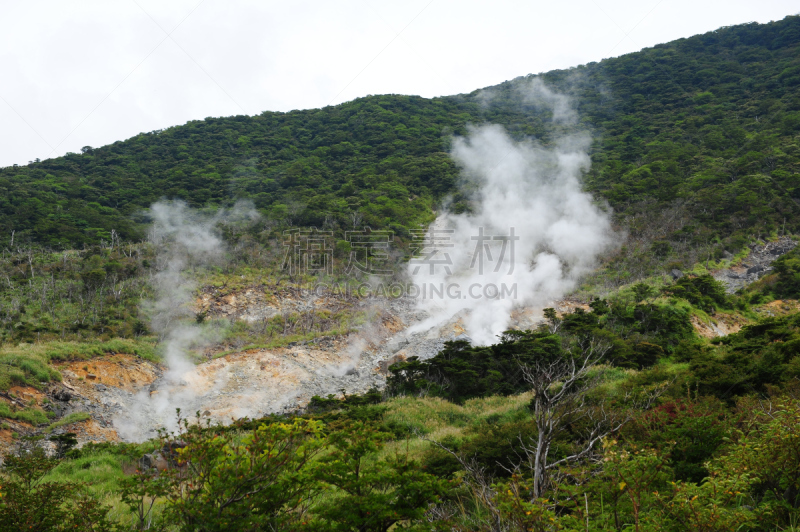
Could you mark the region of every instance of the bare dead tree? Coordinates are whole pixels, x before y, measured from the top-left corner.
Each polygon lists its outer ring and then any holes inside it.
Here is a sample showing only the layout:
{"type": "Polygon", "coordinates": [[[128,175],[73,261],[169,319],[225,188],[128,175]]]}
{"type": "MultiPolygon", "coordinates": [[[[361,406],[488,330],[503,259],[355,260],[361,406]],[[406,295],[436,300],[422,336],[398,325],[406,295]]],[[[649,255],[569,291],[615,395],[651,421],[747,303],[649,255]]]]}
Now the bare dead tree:
{"type": "Polygon", "coordinates": [[[533,396],[532,405],[537,434],[534,448],[526,450],[532,459],[534,475],[534,498],[540,497],[546,484],[547,461],[550,448],[554,439],[560,432],[565,422],[579,415],[584,408],[586,396],[597,384],[588,378],[591,370],[603,357],[611,347],[589,338],[586,344],[577,346],[573,353],[562,356],[542,358],[530,364],[521,365],[525,380],[531,385],[533,396]]]}
{"type": "Polygon", "coordinates": [[[287,204],[287,215],[285,220],[287,224],[291,227],[295,225],[298,220],[300,214],[305,210],[306,206],[304,203],[297,201],[288,201],[287,204]]]}
{"type": "Polygon", "coordinates": [[[26,253],[26,257],[30,268],[31,279],[35,279],[35,274],[33,261],[35,257],[35,251],[33,247],[29,247],[26,253]]]}
{"type": "Polygon", "coordinates": [[[607,342],[589,337],[573,339],[572,344],[565,354],[552,357],[544,357],[530,364],[521,365],[524,378],[531,386],[533,394],[532,405],[537,434],[532,440],[532,445],[523,447],[533,470],[534,480],[534,498],[541,497],[548,484],[548,471],[568,462],[573,462],[590,457],[597,443],[610,434],[617,431],[633,417],[639,409],[649,407],[663,388],[644,394],[643,398],[623,397],[630,407],[621,409],[618,404],[610,409],[604,399],[590,401],[590,394],[601,384],[601,378],[593,369],[601,362],[611,347],[607,342]],[[568,426],[587,427],[581,436],[575,453],[550,463],[548,457],[553,441],[568,426]]]}
{"type": "Polygon", "coordinates": [[[349,215],[350,222],[351,222],[354,229],[356,229],[360,224],[363,218],[363,214],[361,212],[357,211],[352,211],[349,215]]]}

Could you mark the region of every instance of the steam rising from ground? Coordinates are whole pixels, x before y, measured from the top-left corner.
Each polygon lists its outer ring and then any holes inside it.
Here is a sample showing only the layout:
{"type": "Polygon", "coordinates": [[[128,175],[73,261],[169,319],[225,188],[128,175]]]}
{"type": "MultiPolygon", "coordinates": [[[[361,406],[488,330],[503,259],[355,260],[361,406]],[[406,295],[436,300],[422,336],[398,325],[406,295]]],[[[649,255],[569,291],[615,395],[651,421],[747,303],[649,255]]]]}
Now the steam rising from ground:
{"type": "MultiPolygon", "coordinates": [[[[546,147],[531,139],[517,142],[499,124],[470,127],[467,137],[454,139],[451,155],[462,170],[462,189],[476,204],[472,213],[441,215],[430,228],[423,255],[439,261],[432,276],[429,266],[418,260],[410,262],[409,271],[415,284],[452,286],[451,292],[430,298],[430,291],[418,298],[419,306],[431,314],[430,318],[412,330],[420,330],[437,324],[461,312],[469,336],[478,344],[490,344],[510,325],[512,309],[524,306],[540,309],[574,289],[579,278],[593,269],[597,256],[614,244],[609,215],[593,203],[592,197],[581,189],[581,177],[590,167],[589,149],[591,138],[586,132],[565,136],[546,147]],[[495,292],[493,285],[502,295],[503,285],[507,290],[505,297],[491,297],[495,292]],[[510,237],[512,230],[519,239],[511,242],[497,237],[510,237]],[[443,266],[452,261],[449,274],[443,266]]],[[[551,110],[554,123],[574,123],[576,116],[566,96],[554,93],[538,80],[532,80],[521,88],[525,101],[551,110]]]]}
{"type": "Polygon", "coordinates": [[[167,380],[173,381],[194,366],[186,355],[187,350],[204,336],[200,326],[186,324],[185,320],[193,315],[190,304],[196,286],[188,271],[219,261],[224,250],[224,246],[216,231],[217,217],[204,217],[188,208],[184,202],[159,202],[150,207],[153,223],[149,232],[149,240],[157,249],[157,266],[152,281],[156,297],[154,301],[146,302],[145,307],[151,317],[151,328],[160,335],[165,351],[165,358],[169,368],[167,380]]]}
{"type": "MultiPolygon", "coordinates": [[[[249,203],[237,203],[231,210],[221,209],[212,214],[192,210],[181,201],[168,202],[164,201],[152,205],[149,214],[153,221],[147,237],[156,249],[156,263],[152,281],[155,299],[143,303],[143,310],[150,316],[151,328],[158,334],[168,368],[153,393],[143,391],[134,398],[135,405],[131,405],[113,422],[120,436],[127,440],[141,440],[149,436],[145,432],[145,427],[153,427],[154,421],[171,429],[175,428],[175,408],[191,405],[197,395],[192,384],[194,365],[188,351],[208,345],[217,339],[221,330],[200,325],[194,320],[195,314],[192,305],[196,285],[192,273],[199,269],[223,261],[225,246],[218,233],[219,225],[251,221],[259,216],[249,203]]],[[[216,387],[224,386],[225,382],[217,382],[216,387]]]]}
{"type": "MultiPolygon", "coordinates": [[[[459,316],[474,344],[490,344],[510,325],[513,309],[523,307],[540,310],[574,288],[580,277],[595,268],[596,257],[615,243],[608,216],[581,188],[581,177],[589,168],[590,135],[583,133],[568,134],[545,146],[532,139],[516,141],[499,125],[471,127],[466,137],[454,139],[451,155],[462,171],[462,193],[473,199],[472,213],[444,213],[434,222],[421,252],[423,258],[410,261],[409,270],[413,283],[424,288],[417,301],[430,317],[407,332],[425,330],[459,316]],[[445,293],[432,298],[431,287],[445,287],[445,293]]],[[[176,406],[191,414],[226,389],[226,379],[237,379],[227,371],[217,371],[215,382],[195,366],[187,353],[218,340],[219,330],[195,322],[192,302],[195,289],[193,271],[223,260],[225,247],[217,229],[220,224],[253,220],[257,215],[251,207],[242,205],[210,215],[191,210],[182,202],[159,202],[150,209],[153,222],[149,237],[158,252],[153,280],[155,298],[144,307],[158,335],[169,367],[151,394],[145,391],[134,397],[114,423],[121,438],[138,441],[153,436],[146,431],[161,426],[174,431],[176,406]]],[[[578,118],[568,98],[549,89],[538,79],[517,82],[519,101],[551,117],[556,130],[562,131],[574,125],[578,118]]],[[[346,362],[326,373],[340,377],[355,368],[373,335],[379,343],[379,331],[367,328],[351,341],[346,362]]],[[[267,406],[264,391],[250,387],[232,403],[229,414],[236,417],[260,414],[258,409],[267,406]]],[[[484,104],[491,105],[491,95],[483,95],[484,104]]]]}

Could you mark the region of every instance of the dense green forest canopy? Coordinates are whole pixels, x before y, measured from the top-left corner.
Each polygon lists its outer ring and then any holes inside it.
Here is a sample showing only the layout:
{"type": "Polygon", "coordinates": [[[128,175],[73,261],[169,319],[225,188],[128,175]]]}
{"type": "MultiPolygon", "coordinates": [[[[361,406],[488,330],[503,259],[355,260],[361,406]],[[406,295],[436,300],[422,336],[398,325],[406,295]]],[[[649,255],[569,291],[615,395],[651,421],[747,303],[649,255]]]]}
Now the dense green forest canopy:
{"type": "MultiPolygon", "coordinates": [[[[467,94],[430,99],[398,95],[371,96],[320,109],[198,120],[97,148],[85,147],[80,153],[0,170],[0,242],[32,242],[64,248],[109,239],[112,229],[125,238],[141,238],[142,211],[159,198],[180,198],[195,206],[217,206],[247,197],[276,225],[391,228],[402,238],[408,229],[430,221],[441,199],[453,193],[456,207],[465,200],[457,194],[458,170],[447,153],[453,135],[465,134],[467,124],[501,123],[517,138],[532,136],[546,143],[561,132],[551,126],[549,112],[528,103],[519,89],[531,76],[467,94]]],[[[576,127],[593,133],[592,168],[585,180],[588,189],[609,202],[618,215],[629,217],[680,205],[685,219],[666,240],[704,242],[736,235],[743,238],[797,229],[797,213],[800,208],[800,92],[800,16],[766,24],[753,23],[725,28],[588,65],[540,74],[547,84],[572,96],[581,122],[576,127]]]]}

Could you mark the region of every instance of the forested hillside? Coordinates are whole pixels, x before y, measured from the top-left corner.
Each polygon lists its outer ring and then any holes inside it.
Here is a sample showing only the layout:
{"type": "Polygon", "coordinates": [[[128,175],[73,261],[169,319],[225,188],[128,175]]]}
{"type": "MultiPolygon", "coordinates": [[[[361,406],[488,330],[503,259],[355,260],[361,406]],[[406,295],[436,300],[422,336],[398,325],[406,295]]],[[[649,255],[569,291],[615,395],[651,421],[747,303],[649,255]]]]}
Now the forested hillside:
{"type": "MultiPolygon", "coordinates": [[[[515,137],[534,136],[547,143],[553,133],[547,114],[526,101],[518,89],[527,79],[521,78],[469,94],[430,99],[395,95],[372,96],[321,109],[201,120],[97,148],[85,147],[82,153],[0,170],[0,243],[36,243],[66,248],[109,239],[113,229],[124,238],[141,237],[141,211],[160,198],[182,198],[194,206],[231,204],[238,198],[248,198],[276,224],[348,228],[359,214],[363,225],[393,229],[401,237],[420,223],[430,221],[440,199],[456,191],[457,170],[447,154],[452,134],[464,134],[466,125],[487,122],[504,124],[515,137]]],[[[780,22],[735,26],[572,69],[540,74],[549,85],[574,97],[581,128],[593,133],[593,166],[585,181],[588,188],[607,200],[635,231],[639,222],[667,208],[679,210],[681,223],[669,225],[665,241],[707,244],[735,235],[740,245],[750,236],[796,231],[800,198],[800,147],[800,17],[788,17],[780,22]]]]}

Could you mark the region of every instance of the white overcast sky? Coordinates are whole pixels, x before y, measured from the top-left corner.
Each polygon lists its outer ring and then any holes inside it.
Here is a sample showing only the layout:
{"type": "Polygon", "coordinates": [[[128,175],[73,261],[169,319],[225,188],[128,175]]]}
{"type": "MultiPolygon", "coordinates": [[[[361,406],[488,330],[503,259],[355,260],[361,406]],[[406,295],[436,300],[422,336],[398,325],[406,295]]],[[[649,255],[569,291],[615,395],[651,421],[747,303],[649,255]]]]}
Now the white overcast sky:
{"type": "Polygon", "coordinates": [[[369,94],[396,93],[429,97],[467,92],[522,75],[579,65],[725,26],[753,21],[766,22],[800,12],[798,0],[643,0],[531,1],[410,0],[352,1],[122,0],[80,1],[0,0],[0,167],[54,157],[87,145],[99,146],[145,132],[208,117],[322,107],[369,94]]]}

